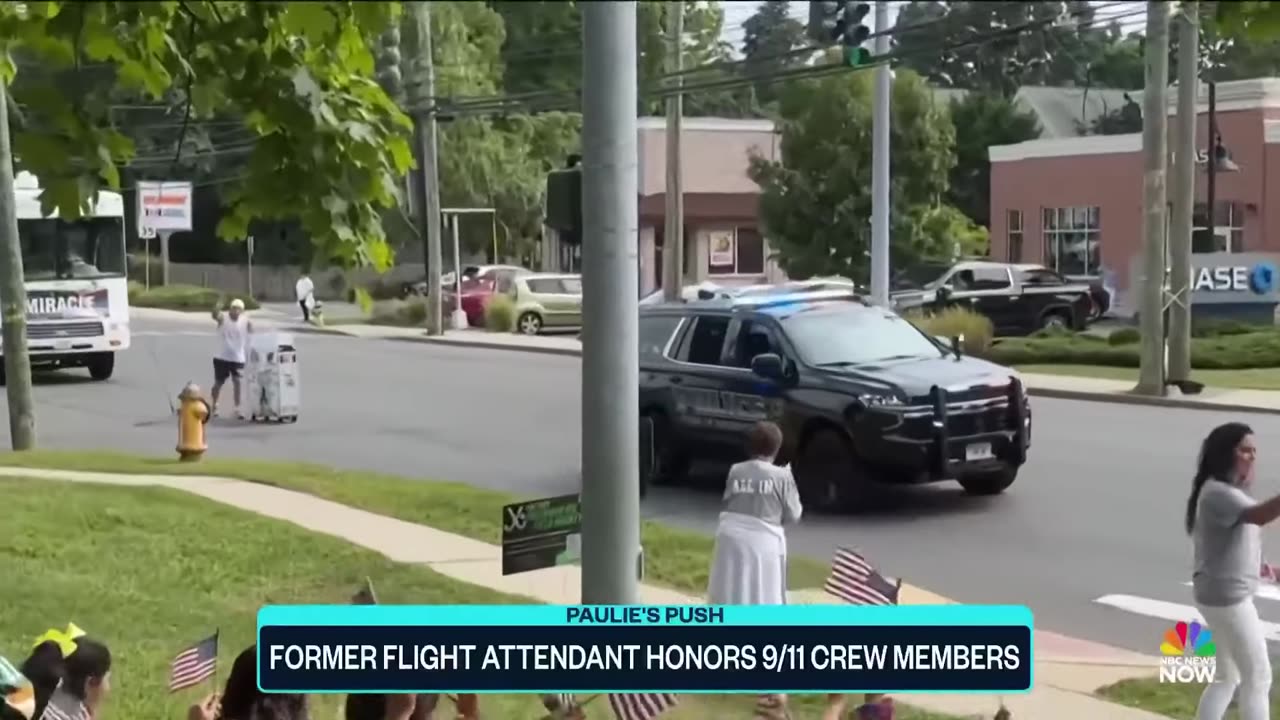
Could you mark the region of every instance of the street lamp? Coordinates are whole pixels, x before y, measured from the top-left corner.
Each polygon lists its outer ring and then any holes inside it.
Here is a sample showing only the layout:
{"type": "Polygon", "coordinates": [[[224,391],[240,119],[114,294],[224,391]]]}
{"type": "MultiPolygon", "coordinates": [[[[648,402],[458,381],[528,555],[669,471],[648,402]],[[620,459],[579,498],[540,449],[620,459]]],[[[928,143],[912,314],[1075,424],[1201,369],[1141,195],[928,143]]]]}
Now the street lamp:
{"type": "Polygon", "coordinates": [[[1222,143],[1221,136],[1218,130],[1216,114],[1216,83],[1208,82],[1208,128],[1209,150],[1207,160],[1206,212],[1209,238],[1216,248],[1217,243],[1216,228],[1216,177],[1219,172],[1231,173],[1240,171],[1239,166],[1232,159],[1229,152],[1222,143]]]}

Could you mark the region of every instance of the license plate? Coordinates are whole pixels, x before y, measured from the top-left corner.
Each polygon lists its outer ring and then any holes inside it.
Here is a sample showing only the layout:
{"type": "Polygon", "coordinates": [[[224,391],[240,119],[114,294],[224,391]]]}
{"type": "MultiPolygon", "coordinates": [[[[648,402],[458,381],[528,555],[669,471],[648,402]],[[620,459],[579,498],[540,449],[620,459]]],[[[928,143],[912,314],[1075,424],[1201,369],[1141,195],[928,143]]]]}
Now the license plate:
{"type": "Polygon", "coordinates": [[[72,344],[70,340],[55,340],[54,345],[55,349],[60,350],[69,350],[72,344]]]}
{"type": "Polygon", "coordinates": [[[994,456],[990,443],[969,444],[966,449],[966,460],[970,462],[992,459],[994,456]]]}

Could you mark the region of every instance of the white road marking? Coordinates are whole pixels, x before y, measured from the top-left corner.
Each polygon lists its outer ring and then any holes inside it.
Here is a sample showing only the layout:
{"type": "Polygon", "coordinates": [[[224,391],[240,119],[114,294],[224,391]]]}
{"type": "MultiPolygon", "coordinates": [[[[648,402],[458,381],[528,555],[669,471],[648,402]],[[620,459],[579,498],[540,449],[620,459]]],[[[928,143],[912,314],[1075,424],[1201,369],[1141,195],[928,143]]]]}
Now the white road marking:
{"type": "MultiPolygon", "coordinates": [[[[1173,622],[1195,620],[1204,623],[1204,619],[1195,606],[1175,603],[1144,597],[1120,594],[1113,594],[1098,598],[1094,602],[1130,612],[1173,622]]],[[[1262,625],[1266,636],[1270,641],[1280,641],[1280,624],[1263,621],[1262,625]]]]}

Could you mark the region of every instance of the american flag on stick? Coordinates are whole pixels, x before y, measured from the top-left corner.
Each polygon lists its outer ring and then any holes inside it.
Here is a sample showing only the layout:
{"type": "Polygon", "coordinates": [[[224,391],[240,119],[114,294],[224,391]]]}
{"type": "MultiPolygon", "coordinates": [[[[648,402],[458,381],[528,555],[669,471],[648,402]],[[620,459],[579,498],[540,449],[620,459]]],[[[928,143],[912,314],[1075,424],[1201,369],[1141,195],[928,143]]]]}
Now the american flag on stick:
{"type": "Polygon", "coordinates": [[[898,605],[901,583],[901,579],[890,579],[883,576],[858,553],[846,548],[841,548],[836,551],[832,561],[831,573],[825,585],[825,592],[849,603],[857,605],[898,605]]]}
{"type": "Polygon", "coordinates": [[[52,693],[41,715],[40,720],[90,720],[90,713],[84,703],[70,692],[61,684],[52,693]]]}
{"type": "Polygon", "coordinates": [[[171,673],[169,683],[169,692],[174,692],[195,686],[212,677],[216,674],[218,654],[218,633],[215,634],[183,650],[175,656],[171,664],[171,673]]]}
{"type": "Polygon", "coordinates": [[[676,705],[678,700],[675,694],[649,693],[638,694],[608,694],[608,701],[617,720],[652,720],[676,705]]]}

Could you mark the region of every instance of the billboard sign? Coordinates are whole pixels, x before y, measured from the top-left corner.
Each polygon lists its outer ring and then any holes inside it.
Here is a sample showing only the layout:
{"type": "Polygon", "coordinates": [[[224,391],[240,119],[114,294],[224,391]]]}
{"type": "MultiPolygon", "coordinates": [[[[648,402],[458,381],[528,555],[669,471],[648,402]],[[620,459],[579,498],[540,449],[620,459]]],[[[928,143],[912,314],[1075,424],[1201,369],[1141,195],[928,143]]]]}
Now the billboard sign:
{"type": "Polygon", "coordinates": [[[189,231],[193,229],[193,185],[186,181],[144,181],[137,184],[138,209],[138,227],[145,235],[155,231],[189,231]]]}

